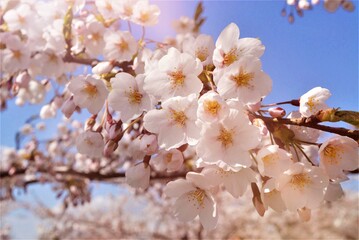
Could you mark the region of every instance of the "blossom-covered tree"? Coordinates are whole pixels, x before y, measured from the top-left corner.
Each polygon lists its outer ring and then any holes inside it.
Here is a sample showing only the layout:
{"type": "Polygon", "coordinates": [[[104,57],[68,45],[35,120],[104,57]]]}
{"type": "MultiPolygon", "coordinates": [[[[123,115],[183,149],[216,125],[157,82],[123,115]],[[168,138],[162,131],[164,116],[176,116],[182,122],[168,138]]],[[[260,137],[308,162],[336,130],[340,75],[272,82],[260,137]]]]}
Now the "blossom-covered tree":
{"type": "MultiPolygon", "coordinates": [[[[145,0],[105,1],[68,0],[64,1],[6,1],[2,4],[0,41],[1,55],[1,106],[4,111],[9,100],[22,107],[26,103],[43,105],[39,113],[29,119],[17,135],[17,149],[1,149],[1,199],[11,199],[15,189],[38,183],[51,183],[59,196],[63,196],[65,206],[83,204],[91,200],[90,182],[124,178],[127,184],[145,194],[154,191],[165,201],[173,201],[170,209],[179,220],[190,221],[198,216],[205,231],[216,227],[221,211],[217,200],[223,192],[227,192],[238,199],[251,188],[253,205],[262,217],[269,207],[278,212],[288,211],[297,213],[302,220],[308,221],[312,210],[318,208],[323,202],[336,200],[342,193],[340,184],[348,179],[347,173],[358,169],[359,116],[358,112],[329,107],[325,102],[331,95],[328,89],[316,87],[293,100],[270,104],[263,104],[275,83],[262,69],[262,58],[265,48],[258,38],[241,38],[238,26],[230,22],[216,38],[199,32],[204,20],[202,3],[198,4],[193,19],[184,17],[175,22],[174,27],[178,33],[177,37],[150,45],[155,41],[145,38],[145,27],[157,24],[161,9],[145,0]],[[43,122],[36,125],[34,120],[54,118],[58,113],[64,116],[59,124],[57,137],[43,141],[37,138],[36,132],[44,128],[43,122]],[[330,126],[325,123],[343,121],[353,125],[355,130],[330,126]],[[137,40],[131,32],[131,23],[142,26],[142,36],[137,40]],[[284,108],[278,105],[293,105],[297,110],[287,115],[284,108]],[[319,137],[323,131],[332,135],[326,140],[319,137]],[[80,120],[84,117],[74,112],[92,114],[84,121],[80,120]],[[128,31],[123,31],[120,24],[129,23],[128,31]],[[45,103],[44,98],[53,93],[52,99],[45,103]],[[26,143],[21,141],[24,136],[32,136],[26,143]]],[[[306,1],[299,0],[288,5],[298,4],[302,10],[306,1]]],[[[324,2],[327,9],[334,9],[329,0],[324,2]]]]}

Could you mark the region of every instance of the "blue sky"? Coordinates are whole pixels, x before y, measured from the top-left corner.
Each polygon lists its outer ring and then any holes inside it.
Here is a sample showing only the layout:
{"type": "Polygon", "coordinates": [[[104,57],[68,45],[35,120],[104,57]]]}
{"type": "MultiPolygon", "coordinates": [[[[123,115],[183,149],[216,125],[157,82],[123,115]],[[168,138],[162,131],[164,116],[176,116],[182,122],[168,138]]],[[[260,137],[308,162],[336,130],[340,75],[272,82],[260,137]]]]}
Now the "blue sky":
{"type": "MultiPolygon", "coordinates": [[[[213,36],[215,40],[224,27],[233,21],[240,27],[241,37],[258,37],[267,48],[262,58],[263,70],[270,75],[273,81],[273,89],[271,94],[266,98],[265,103],[296,99],[313,87],[320,86],[330,89],[332,96],[327,102],[330,107],[340,107],[347,110],[358,110],[358,23],[358,9],[351,14],[340,9],[334,14],[329,13],[324,10],[322,5],[317,6],[311,11],[306,11],[303,18],[296,17],[295,24],[290,24],[280,14],[284,1],[204,1],[205,15],[207,19],[203,27],[202,32],[213,36]]],[[[166,36],[174,36],[174,32],[170,27],[171,22],[183,15],[192,16],[197,2],[191,1],[152,1],[160,6],[161,11],[160,24],[155,27],[149,27],[146,32],[149,39],[161,40],[166,36]]],[[[27,106],[19,109],[11,102],[8,110],[1,112],[0,145],[14,146],[14,134],[29,116],[38,112],[40,108],[39,106],[27,106]]],[[[56,202],[48,186],[39,186],[29,189],[35,194],[51,206],[56,202]]],[[[117,187],[110,187],[98,184],[95,188],[96,194],[119,191],[117,187]]],[[[55,124],[52,120],[48,134],[54,135],[55,124]]],[[[35,233],[28,227],[24,229],[28,237],[35,233]]],[[[14,226],[18,232],[22,227],[18,225],[14,226]]],[[[26,200],[31,200],[31,197],[20,198],[26,200]]],[[[25,222],[25,226],[31,222],[31,216],[29,221],[25,222]]],[[[359,7],[358,0],[354,4],[359,7]]]]}

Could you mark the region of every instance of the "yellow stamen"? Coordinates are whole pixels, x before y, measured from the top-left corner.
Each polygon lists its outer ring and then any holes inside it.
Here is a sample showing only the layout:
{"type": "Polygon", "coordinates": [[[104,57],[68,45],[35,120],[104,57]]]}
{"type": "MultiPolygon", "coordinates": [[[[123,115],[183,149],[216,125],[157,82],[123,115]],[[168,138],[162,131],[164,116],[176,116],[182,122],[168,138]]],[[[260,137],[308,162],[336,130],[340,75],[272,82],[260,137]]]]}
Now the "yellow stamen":
{"type": "Polygon", "coordinates": [[[105,9],[110,12],[113,10],[112,5],[108,2],[106,1],[105,9]]]}
{"type": "Polygon", "coordinates": [[[220,141],[223,147],[226,148],[233,144],[233,134],[234,134],[233,130],[228,130],[222,127],[220,130],[219,136],[217,138],[218,141],[220,141]]]}
{"type": "Polygon", "coordinates": [[[188,119],[184,112],[185,111],[176,111],[172,109],[170,110],[171,116],[171,118],[174,123],[180,126],[185,126],[187,119],[188,119]]]}
{"type": "Polygon", "coordinates": [[[140,13],[140,17],[139,20],[144,23],[148,21],[150,17],[149,13],[147,11],[143,11],[140,13]]]}
{"type": "Polygon", "coordinates": [[[93,143],[90,139],[87,138],[84,140],[86,144],[91,146],[94,145],[94,141],[93,143]]]}
{"type": "Polygon", "coordinates": [[[17,59],[18,60],[21,58],[22,54],[20,50],[13,50],[12,53],[13,53],[13,57],[17,59]]]}
{"type": "Polygon", "coordinates": [[[175,87],[180,86],[181,88],[184,84],[185,76],[182,71],[178,70],[179,71],[174,71],[169,73],[168,76],[169,76],[171,81],[172,81],[172,85],[175,87]]]}
{"type": "Polygon", "coordinates": [[[124,8],[124,15],[130,17],[131,16],[133,12],[133,8],[131,6],[125,5],[124,8]]]}
{"type": "Polygon", "coordinates": [[[122,40],[118,43],[116,45],[121,52],[123,52],[129,49],[128,43],[122,39],[120,39],[122,40]]]}
{"type": "Polygon", "coordinates": [[[221,63],[225,66],[228,66],[232,64],[234,62],[238,60],[238,58],[236,54],[236,49],[234,49],[236,48],[232,49],[227,53],[225,53],[223,57],[223,62],[221,63]]]}
{"type": "Polygon", "coordinates": [[[169,163],[173,160],[172,159],[173,154],[172,153],[168,153],[165,155],[165,159],[166,163],[169,163]]]}
{"type": "Polygon", "coordinates": [[[252,81],[254,77],[254,73],[247,73],[246,70],[245,72],[241,66],[240,72],[236,75],[232,75],[231,80],[235,81],[237,85],[237,87],[243,87],[252,88],[251,81],[252,81]]]}
{"type": "Polygon", "coordinates": [[[315,106],[318,101],[319,100],[315,100],[314,97],[309,97],[308,100],[307,104],[309,108],[310,111],[313,111],[315,108],[315,106]]]}
{"type": "Polygon", "coordinates": [[[97,96],[98,91],[95,85],[89,84],[91,83],[86,83],[86,85],[83,90],[83,91],[91,97],[93,97],[97,96]]]}
{"type": "Polygon", "coordinates": [[[309,176],[305,173],[299,173],[301,174],[297,174],[293,175],[290,182],[292,185],[294,187],[301,190],[312,182],[309,176]]]}
{"type": "Polygon", "coordinates": [[[101,40],[102,38],[99,32],[95,32],[97,33],[93,33],[91,36],[91,38],[92,40],[97,42],[101,40]]]}
{"type": "Polygon", "coordinates": [[[200,48],[202,49],[198,49],[195,54],[196,57],[202,62],[206,60],[208,56],[208,49],[206,48],[200,48]]]}
{"type": "Polygon", "coordinates": [[[138,90],[130,90],[130,92],[128,94],[128,99],[129,103],[134,104],[140,104],[143,96],[138,90]]]}
{"type": "Polygon", "coordinates": [[[220,110],[221,109],[221,105],[217,102],[219,101],[213,100],[208,100],[204,101],[204,107],[205,111],[214,116],[216,116],[220,110]]]}
{"type": "Polygon", "coordinates": [[[328,163],[333,165],[338,164],[341,159],[341,155],[344,151],[338,147],[336,147],[332,145],[328,145],[324,148],[323,153],[325,157],[324,160],[328,163]]]}
{"type": "Polygon", "coordinates": [[[277,153],[273,153],[269,154],[262,158],[262,160],[264,164],[265,165],[267,166],[273,164],[279,157],[277,153]]]}
{"type": "Polygon", "coordinates": [[[192,191],[188,194],[188,201],[191,202],[193,202],[191,201],[197,202],[198,205],[202,207],[204,203],[204,200],[206,196],[206,194],[204,190],[197,188],[196,190],[192,191]]]}
{"type": "Polygon", "coordinates": [[[48,55],[49,59],[50,62],[57,63],[58,59],[57,55],[53,53],[52,53],[48,55]]]}

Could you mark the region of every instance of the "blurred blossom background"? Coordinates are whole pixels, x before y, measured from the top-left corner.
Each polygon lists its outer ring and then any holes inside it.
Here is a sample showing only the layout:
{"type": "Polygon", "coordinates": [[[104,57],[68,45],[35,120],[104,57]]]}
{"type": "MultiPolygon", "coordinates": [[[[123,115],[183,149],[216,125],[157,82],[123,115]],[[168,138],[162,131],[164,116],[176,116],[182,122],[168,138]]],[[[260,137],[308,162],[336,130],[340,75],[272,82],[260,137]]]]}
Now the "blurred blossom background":
{"type": "MultiPolygon", "coordinates": [[[[296,16],[293,25],[288,22],[287,17],[280,16],[286,1],[204,1],[204,14],[206,21],[201,29],[202,33],[209,34],[216,40],[220,32],[232,21],[240,27],[240,37],[254,37],[260,39],[266,48],[262,58],[263,70],[273,79],[273,88],[271,94],[265,99],[264,104],[296,99],[312,88],[319,86],[329,89],[332,95],[326,103],[331,107],[358,111],[358,45],[358,8],[349,13],[340,8],[334,13],[330,13],[325,10],[322,2],[309,11],[305,11],[303,17],[296,16]]],[[[17,203],[1,202],[1,231],[8,231],[12,239],[50,239],[53,224],[61,218],[63,225],[61,231],[68,232],[67,238],[89,238],[96,236],[108,239],[119,237],[118,228],[129,238],[134,231],[143,232],[138,236],[144,238],[152,237],[146,234],[146,230],[157,228],[167,224],[178,232],[178,237],[184,236],[188,230],[187,238],[196,238],[199,227],[198,221],[187,223],[180,223],[167,211],[169,207],[150,199],[151,193],[138,197],[131,196],[134,191],[117,183],[95,183],[92,186],[93,195],[92,202],[76,209],[69,209],[66,216],[58,216],[56,210],[61,203],[56,198],[49,184],[29,186],[27,192],[19,191],[15,193],[17,203]],[[82,229],[88,229],[80,235],[71,235],[75,230],[80,233],[82,229]],[[53,212],[45,211],[50,208],[53,212]]],[[[246,196],[237,200],[224,194],[219,204],[223,206],[218,227],[207,236],[214,238],[235,239],[258,238],[285,239],[321,239],[325,238],[340,239],[358,239],[359,208],[358,199],[358,175],[352,175],[350,181],[344,184],[345,197],[331,205],[325,204],[312,214],[312,220],[308,223],[301,223],[296,215],[287,213],[282,216],[269,210],[263,218],[259,217],[252,205],[250,197],[246,196]]],[[[146,38],[160,41],[167,37],[176,36],[171,23],[182,16],[192,17],[198,1],[149,1],[159,6],[161,13],[157,26],[146,27],[146,38]]],[[[11,101],[7,110],[1,112],[0,144],[2,148],[15,146],[14,136],[30,115],[38,113],[41,106],[26,105],[20,109],[11,101]]],[[[56,124],[57,119],[46,121],[47,129],[43,136],[55,135],[56,124]]],[[[137,38],[141,35],[140,27],[133,26],[137,38]]],[[[359,7],[358,1],[354,1],[354,6],[359,7]]],[[[153,238],[165,237],[160,235],[153,238]]]]}

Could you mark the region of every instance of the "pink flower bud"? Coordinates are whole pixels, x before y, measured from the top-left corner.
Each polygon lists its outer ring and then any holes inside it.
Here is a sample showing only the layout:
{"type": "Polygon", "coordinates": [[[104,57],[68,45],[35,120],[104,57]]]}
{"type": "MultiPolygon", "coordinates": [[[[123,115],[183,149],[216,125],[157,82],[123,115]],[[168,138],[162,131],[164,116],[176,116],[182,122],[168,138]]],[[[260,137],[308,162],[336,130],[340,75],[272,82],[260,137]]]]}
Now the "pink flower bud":
{"type": "Polygon", "coordinates": [[[103,155],[106,157],[110,157],[113,152],[117,149],[118,145],[119,144],[112,140],[108,140],[110,141],[107,141],[104,148],[103,155]]]}
{"type": "Polygon", "coordinates": [[[15,81],[17,85],[21,88],[27,88],[31,79],[31,76],[25,71],[21,73],[16,77],[15,81]]]}
{"type": "Polygon", "coordinates": [[[343,9],[347,11],[352,12],[354,11],[355,7],[353,3],[354,2],[348,1],[344,1],[342,4],[343,9]]]}
{"type": "Polygon", "coordinates": [[[108,138],[111,139],[116,139],[120,137],[123,133],[122,132],[122,124],[116,123],[116,122],[112,124],[106,124],[106,129],[108,133],[108,138]]]}
{"type": "Polygon", "coordinates": [[[157,139],[156,135],[143,135],[143,136],[140,140],[140,150],[144,152],[146,155],[150,155],[155,154],[158,150],[158,146],[157,139]]]}
{"type": "Polygon", "coordinates": [[[279,107],[273,107],[268,109],[270,115],[275,118],[281,118],[285,116],[286,115],[286,111],[283,108],[279,107]]]}
{"type": "Polygon", "coordinates": [[[61,111],[66,117],[66,118],[70,118],[73,113],[76,109],[76,106],[73,99],[73,96],[70,97],[70,98],[66,100],[62,106],[61,111]]]}

